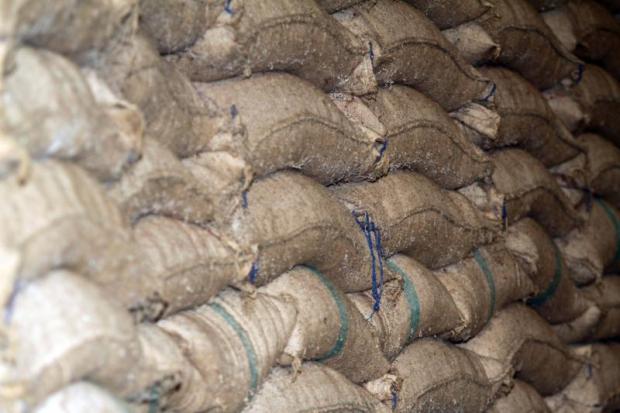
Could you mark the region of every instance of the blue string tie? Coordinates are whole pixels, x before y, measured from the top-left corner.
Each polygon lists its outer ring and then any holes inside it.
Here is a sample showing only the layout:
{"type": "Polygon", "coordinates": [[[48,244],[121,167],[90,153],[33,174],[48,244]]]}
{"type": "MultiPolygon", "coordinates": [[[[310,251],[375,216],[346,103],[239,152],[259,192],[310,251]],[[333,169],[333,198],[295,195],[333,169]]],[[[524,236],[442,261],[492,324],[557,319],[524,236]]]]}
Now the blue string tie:
{"type": "Polygon", "coordinates": [[[381,237],[379,229],[372,220],[367,212],[365,212],[363,222],[359,219],[355,212],[352,212],[356,222],[364,234],[370,252],[371,260],[371,274],[372,288],[371,293],[374,301],[373,306],[373,311],[369,318],[372,318],[373,315],[380,310],[384,278],[384,274],[382,258],[383,252],[381,241],[381,237]],[[377,266],[379,270],[379,280],[377,280],[377,266]]]}

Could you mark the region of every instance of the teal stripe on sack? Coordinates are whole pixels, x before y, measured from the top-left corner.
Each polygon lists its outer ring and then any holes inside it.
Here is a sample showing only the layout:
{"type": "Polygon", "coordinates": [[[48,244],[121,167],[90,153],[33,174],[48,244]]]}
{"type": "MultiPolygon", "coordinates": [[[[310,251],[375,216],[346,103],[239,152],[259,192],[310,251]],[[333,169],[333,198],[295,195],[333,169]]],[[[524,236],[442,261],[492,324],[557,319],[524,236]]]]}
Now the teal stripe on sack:
{"type": "Polygon", "coordinates": [[[410,311],[410,331],[408,339],[409,340],[413,339],[419,327],[420,315],[421,310],[420,309],[419,299],[415,287],[404,270],[401,269],[392,259],[388,259],[387,262],[388,267],[400,275],[403,281],[403,287],[405,295],[410,311]]]}
{"type": "Polygon", "coordinates": [[[600,199],[596,199],[596,201],[602,208],[612,223],[614,227],[616,236],[616,249],[614,257],[612,264],[620,262],[620,220],[611,207],[607,203],[600,199]]]}
{"type": "Polygon", "coordinates": [[[483,272],[486,278],[489,289],[491,302],[487,319],[487,323],[491,319],[495,312],[496,300],[496,287],[493,274],[488,265],[487,261],[482,255],[478,249],[474,253],[474,258],[476,262],[483,272]]]}
{"type": "Polygon", "coordinates": [[[555,256],[555,272],[552,280],[550,284],[545,291],[534,297],[528,300],[528,304],[533,307],[538,307],[544,304],[553,297],[560,283],[563,273],[563,264],[562,255],[557,247],[554,242],[553,245],[555,256]]]}
{"type": "Polygon", "coordinates": [[[324,361],[340,354],[343,349],[348,336],[349,328],[349,321],[346,306],[340,294],[340,293],[330,280],[314,268],[308,267],[308,268],[322,283],[328,290],[337,306],[339,315],[340,325],[339,333],[336,342],[331,350],[317,360],[318,361],[324,361]]]}
{"type": "Polygon", "coordinates": [[[256,391],[258,384],[257,356],[253,345],[250,340],[244,328],[235,320],[233,316],[229,313],[218,303],[212,303],[208,305],[213,309],[215,313],[222,317],[236,333],[240,339],[245,350],[249,366],[251,380],[250,381],[250,387],[252,392],[256,391]]]}

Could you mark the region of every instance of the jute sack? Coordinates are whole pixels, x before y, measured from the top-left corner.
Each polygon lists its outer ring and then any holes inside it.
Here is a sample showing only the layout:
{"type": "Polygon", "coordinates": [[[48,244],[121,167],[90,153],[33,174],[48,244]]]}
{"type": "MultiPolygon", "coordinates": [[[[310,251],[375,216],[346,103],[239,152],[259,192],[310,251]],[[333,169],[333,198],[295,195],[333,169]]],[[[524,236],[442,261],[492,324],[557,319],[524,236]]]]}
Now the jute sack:
{"type": "Polygon", "coordinates": [[[305,363],[301,367],[299,372],[281,368],[274,369],[249,404],[244,408],[243,413],[259,413],[282,412],[300,413],[310,411],[350,412],[369,413],[387,413],[391,410],[381,403],[372,395],[364,389],[351,383],[348,379],[336,371],[317,363],[305,363]]]}
{"type": "Polygon", "coordinates": [[[546,169],[542,163],[521,149],[504,149],[490,155],[495,167],[489,183],[477,183],[459,190],[492,220],[505,226],[513,223],[526,216],[534,217],[553,237],[565,235],[582,222],[581,218],[550,172],[546,169]]]}
{"type": "Polygon", "coordinates": [[[604,277],[601,282],[584,288],[583,293],[586,297],[595,303],[602,313],[597,325],[592,330],[590,338],[596,340],[615,338],[620,336],[620,277],[612,275],[604,277]]]}
{"type": "Polygon", "coordinates": [[[573,88],[568,89],[560,85],[557,86],[542,92],[550,108],[554,113],[571,132],[576,132],[581,130],[586,123],[586,114],[578,101],[574,97],[572,91],[573,88]]]}
{"type": "Polygon", "coordinates": [[[128,107],[125,102],[117,101],[116,112],[112,113],[113,107],[106,107],[98,102],[78,67],[63,57],[48,51],[22,47],[15,51],[13,59],[2,68],[2,88],[0,95],[3,109],[0,115],[0,124],[4,133],[14,137],[33,158],[55,158],[74,161],[88,170],[101,180],[112,180],[118,178],[126,167],[140,156],[142,143],[141,124],[134,130],[123,130],[113,115],[123,114],[136,117],[141,122],[140,114],[128,107]]]}
{"type": "Polygon", "coordinates": [[[204,304],[226,286],[238,284],[246,280],[253,258],[250,248],[240,246],[212,227],[201,227],[165,217],[152,215],[141,219],[133,228],[132,254],[134,258],[131,266],[126,269],[121,281],[105,287],[112,293],[140,320],[155,320],[184,309],[204,304]]]}
{"type": "Polygon", "coordinates": [[[486,142],[486,147],[511,146],[515,145],[524,149],[542,162],[547,167],[559,164],[572,158],[583,151],[575,141],[570,132],[554,114],[541,94],[528,82],[517,74],[507,69],[490,67],[481,69],[482,73],[493,81],[497,87],[494,101],[495,109],[501,117],[498,136],[496,141],[486,142]]]}
{"type": "Polygon", "coordinates": [[[586,128],[600,133],[611,140],[617,145],[620,144],[620,120],[617,115],[620,105],[620,86],[617,80],[612,77],[609,73],[599,67],[592,65],[587,65],[583,75],[583,79],[577,86],[572,89],[572,95],[580,105],[586,117],[586,128]]]}
{"type": "Polygon", "coordinates": [[[463,58],[468,62],[473,65],[481,64],[487,61],[494,61],[500,53],[500,47],[482,27],[477,22],[466,22],[455,27],[442,30],[442,34],[457,48],[463,58]]]}
{"type": "Polygon", "coordinates": [[[338,371],[354,382],[363,382],[377,378],[387,372],[389,364],[381,352],[378,338],[367,322],[346,295],[321,273],[308,267],[298,266],[274,280],[259,291],[276,296],[289,295],[293,297],[297,312],[297,321],[280,360],[281,364],[288,365],[295,360],[316,360],[338,371]]]}
{"type": "Polygon", "coordinates": [[[399,354],[401,350],[415,338],[433,336],[442,336],[457,328],[459,313],[448,292],[433,273],[411,258],[401,254],[396,254],[385,261],[385,268],[395,273],[395,279],[383,285],[380,311],[373,312],[374,299],[371,291],[356,293],[348,295],[362,314],[371,324],[379,336],[382,349],[387,358],[391,360],[399,354]]]}
{"type": "Polygon", "coordinates": [[[582,205],[588,205],[591,201],[592,193],[589,189],[591,186],[591,180],[592,160],[588,153],[588,148],[580,141],[576,140],[584,152],[580,153],[572,159],[557,165],[549,169],[562,191],[580,218],[580,222],[585,222],[588,216],[586,209],[582,208],[582,205]]]}
{"type": "Polygon", "coordinates": [[[491,8],[492,4],[483,0],[467,0],[463,1],[455,0],[405,0],[421,11],[441,29],[453,27],[466,22],[472,21],[488,12],[491,8]]]}
{"type": "Polygon", "coordinates": [[[423,176],[410,172],[397,171],[375,182],[347,184],[331,187],[332,193],[338,198],[361,220],[367,214],[380,232],[382,249],[387,257],[400,251],[411,256],[429,268],[436,268],[453,263],[464,257],[477,246],[491,242],[496,233],[495,229],[487,222],[473,205],[463,196],[455,192],[444,190],[423,176]]]}
{"type": "Polygon", "coordinates": [[[573,52],[577,45],[577,39],[574,25],[572,17],[568,11],[568,7],[558,7],[558,8],[541,13],[541,17],[557,38],[562,44],[566,50],[573,52]]]}
{"type": "Polygon", "coordinates": [[[492,12],[486,14],[481,17],[477,21],[500,46],[501,50],[498,62],[516,71],[538,88],[545,89],[553,86],[566,77],[576,81],[580,79],[583,65],[577,58],[567,51],[531,5],[525,0],[491,0],[492,12]],[[527,53],[536,50],[537,54],[527,53]]]}
{"type": "MultiPolygon", "coordinates": [[[[468,351],[427,337],[413,342],[395,359],[392,365],[391,375],[396,377],[397,383],[386,395],[392,399],[393,412],[444,412],[448,411],[483,412],[489,404],[493,395],[492,384],[487,380],[483,367],[475,354],[468,351]]],[[[365,385],[371,392],[376,391],[372,382],[365,385]]],[[[378,393],[377,396],[381,398],[384,394],[378,393]]]]}
{"type": "MultiPolygon", "coordinates": [[[[132,406],[111,394],[106,390],[102,388],[85,381],[82,381],[71,384],[49,396],[46,400],[33,410],[33,413],[82,413],[86,411],[94,413],[138,413],[139,411],[137,407],[132,406]]],[[[13,412],[10,411],[6,413],[17,413],[17,410],[13,412]]]]}
{"type": "Polygon", "coordinates": [[[150,40],[142,34],[137,34],[117,45],[107,48],[88,63],[88,68],[95,71],[113,92],[139,107],[143,113],[146,126],[146,134],[159,142],[178,156],[186,157],[207,149],[209,141],[227,134],[239,134],[241,127],[233,122],[227,110],[222,110],[206,96],[200,96],[188,79],[171,65],[162,60],[150,40]]]}
{"type": "Polygon", "coordinates": [[[475,251],[472,257],[466,258],[459,262],[435,272],[438,279],[447,289],[459,312],[459,324],[451,331],[450,340],[461,341],[466,340],[475,335],[483,328],[495,313],[510,303],[523,300],[533,294],[535,287],[516,260],[501,242],[487,246],[482,247],[475,251]]]}
{"type": "Polygon", "coordinates": [[[46,49],[83,61],[91,57],[93,53],[111,44],[119,42],[134,32],[137,27],[137,0],[90,0],[86,1],[72,0],[59,0],[49,4],[35,0],[15,0],[5,2],[2,6],[2,20],[0,24],[0,37],[46,49]]]}
{"type": "Polygon", "coordinates": [[[525,412],[532,413],[549,413],[551,412],[545,401],[536,390],[526,383],[520,380],[514,380],[514,386],[509,394],[496,400],[492,407],[486,412],[491,413],[521,413],[525,412]]]}
{"type": "Polygon", "coordinates": [[[157,141],[147,138],[144,147],[143,157],[127,171],[119,181],[108,186],[108,195],[118,203],[124,215],[133,223],[137,221],[142,217],[149,214],[163,215],[198,224],[203,224],[212,220],[214,215],[214,196],[206,182],[201,182],[167,149],[157,141]]]}
{"type": "Polygon", "coordinates": [[[574,230],[564,237],[557,240],[558,246],[565,258],[570,275],[577,285],[583,285],[595,282],[605,273],[616,273],[620,266],[620,213],[617,209],[600,199],[595,199],[592,205],[587,223],[582,227],[574,230]]]}
{"type": "Polygon", "coordinates": [[[296,312],[293,302],[259,293],[254,297],[243,298],[240,294],[226,289],[207,305],[174,315],[158,322],[159,326],[174,338],[183,351],[186,357],[199,373],[198,383],[190,383],[194,391],[182,391],[171,395],[168,404],[172,411],[199,412],[213,409],[224,412],[234,412],[240,410],[248,397],[254,394],[285,347],[295,326],[296,312]]]}
{"type": "Polygon", "coordinates": [[[541,395],[545,396],[555,393],[565,387],[577,373],[581,365],[579,358],[571,352],[569,348],[561,342],[547,323],[532,310],[522,304],[513,304],[499,312],[479,334],[460,346],[479,355],[488,377],[493,382],[511,379],[514,370],[517,378],[522,380],[533,386],[541,395]]]}
{"type": "Polygon", "coordinates": [[[575,287],[570,275],[570,270],[561,251],[541,226],[531,219],[523,219],[507,229],[506,245],[535,286],[536,294],[528,300],[528,304],[532,307],[548,321],[552,323],[561,323],[571,321],[582,315],[587,309],[589,304],[575,287]]]}
{"type": "Polygon", "coordinates": [[[47,396],[73,381],[87,379],[120,393],[131,381],[130,372],[140,356],[135,327],[129,314],[103,291],[80,275],[63,271],[54,271],[44,277],[26,285],[16,292],[14,298],[4,309],[5,316],[4,325],[8,333],[2,351],[0,393],[8,399],[22,400],[27,407],[33,407],[47,396]]]}
{"type": "Polygon", "coordinates": [[[127,263],[127,253],[130,237],[126,224],[117,206],[104,192],[97,182],[78,166],[49,160],[32,164],[25,182],[21,182],[17,172],[0,181],[0,194],[4,207],[0,209],[0,248],[5,256],[15,256],[14,268],[8,270],[3,259],[3,274],[0,281],[0,303],[4,303],[6,293],[11,291],[17,278],[31,278],[44,275],[53,268],[66,268],[104,282],[108,277],[117,275],[127,263]]]}
{"type": "Polygon", "coordinates": [[[352,6],[362,2],[366,0],[317,0],[317,3],[329,13],[332,13],[352,6]]]}
{"type": "Polygon", "coordinates": [[[271,0],[259,2],[248,0],[234,0],[226,2],[209,0],[207,8],[207,22],[214,22],[201,32],[200,36],[191,46],[165,57],[193,80],[205,82],[265,71],[285,71],[305,79],[323,90],[341,89],[357,94],[364,94],[376,88],[367,45],[358,40],[353,34],[333,20],[315,1],[299,0],[271,0]]]}
{"type": "Polygon", "coordinates": [[[458,51],[423,14],[403,1],[379,0],[366,2],[333,15],[343,24],[371,46],[371,58],[377,80],[380,84],[400,83],[412,86],[437,102],[448,111],[456,109],[472,100],[486,101],[492,98],[493,84],[459,56],[458,51]]]}
{"type": "Polygon", "coordinates": [[[584,146],[587,152],[590,170],[589,171],[589,182],[592,192],[604,198],[611,204],[617,208],[620,207],[620,149],[612,143],[600,136],[593,134],[584,134],[577,137],[578,142],[584,146]]]}
{"type": "Polygon", "coordinates": [[[365,232],[357,226],[350,212],[333,197],[328,190],[313,180],[298,173],[287,171],[282,171],[255,181],[244,197],[245,207],[238,210],[232,218],[230,229],[233,236],[241,245],[257,245],[258,256],[249,275],[250,281],[263,285],[296,265],[303,264],[311,266],[324,274],[337,286],[345,292],[369,289],[378,274],[377,265],[373,265],[373,255],[377,259],[374,249],[370,250],[365,232]]]}
{"type": "MultiPolygon", "coordinates": [[[[413,170],[428,177],[443,187],[452,189],[464,186],[489,175],[492,167],[487,157],[467,139],[446,112],[436,103],[414,89],[399,85],[380,88],[376,94],[363,97],[363,101],[385,127],[387,144],[385,154],[391,170],[404,168],[413,170]]],[[[365,115],[358,121],[363,122],[365,115]]]]}
{"type": "Polygon", "coordinates": [[[568,322],[552,325],[552,327],[557,336],[565,343],[569,344],[583,342],[587,340],[595,329],[602,316],[602,311],[591,301],[586,311],[581,315],[575,319],[568,322]]]}
{"type": "Polygon", "coordinates": [[[247,131],[242,137],[227,135],[220,139],[213,139],[210,150],[227,151],[237,155],[249,163],[254,174],[259,177],[286,168],[298,169],[324,184],[329,184],[344,180],[358,180],[370,175],[381,158],[381,150],[384,144],[384,137],[377,134],[366,134],[362,129],[351,123],[326,94],[305,81],[288,74],[275,73],[253,76],[247,79],[234,79],[211,83],[193,83],[198,92],[213,99],[219,106],[234,109],[233,116],[239,116],[247,131]]]}
{"type": "Polygon", "coordinates": [[[574,351],[586,359],[586,363],[582,367],[576,377],[562,391],[545,399],[552,411],[563,413],[589,413],[612,412],[620,407],[620,346],[616,344],[594,344],[576,347],[574,351]]]}

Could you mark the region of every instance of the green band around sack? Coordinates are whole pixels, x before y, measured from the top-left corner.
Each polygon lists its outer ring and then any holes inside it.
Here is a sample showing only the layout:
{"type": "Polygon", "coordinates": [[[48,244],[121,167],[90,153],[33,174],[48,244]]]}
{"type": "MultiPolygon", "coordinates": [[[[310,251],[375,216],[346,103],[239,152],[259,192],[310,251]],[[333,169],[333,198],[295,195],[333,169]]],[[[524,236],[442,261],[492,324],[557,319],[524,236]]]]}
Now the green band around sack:
{"type": "Polygon", "coordinates": [[[546,290],[528,300],[528,304],[533,307],[538,307],[544,304],[553,297],[560,283],[563,273],[563,262],[562,255],[557,247],[554,242],[553,244],[555,259],[555,270],[553,278],[546,290]]]}
{"type": "Polygon", "coordinates": [[[349,321],[346,306],[341,296],[341,294],[329,279],[315,269],[308,267],[308,268],[322,283],[328,290],[337,306],[340,320],[340,328],[337,340],[332,349],[319,359],[317,361],[324,361],[338,355],[343,351],[344,345],[347,339],[349,330],[349,321]]]}
{"type": "Polygon", "coordinates": [[[620,262],[620,220],[614,211],[607,203],[600,199],[596,199],[596,201],[602,208],[605,212],[612,224],[614,228],[616,236],[616,247],[615,254],[613,260],[610,264],[614,264],[620,262]]]}
{"type": "Polygon", "coordinates": [[[214,310],[214,312],[224,319],[229,326],[233,329],[241,341],[246,353],[250,372],[250,387],[252,392],[256,392],[258,385],[258,380],[257,357],[254,347],[245,330],[234,318],[231,314],[224,309],[219,303],[212,303],[208,305],[214,310]]]}
{"type": "Polygon", "coordinates": [[[487,320],[487,322],[491,319],[495,312],[496,300],[496,286],[494,280],[493,274],[489,267],[487,262],[478,249],[474,253],[474,258],[476,262],[479,266],[483,272],[486,278],[489,289],[491,303],[487,320]]]}
{"type": "Polygon", "coordinates": [[[400,275],[403,281],[403,288],[410,311],[410,330],[408,340],[412,340],[414,337],[419,327],[420,315],[420,308],[419,299],[415,287],[407,275],[391,258],[386,261],[389,268],[400,275]]]}

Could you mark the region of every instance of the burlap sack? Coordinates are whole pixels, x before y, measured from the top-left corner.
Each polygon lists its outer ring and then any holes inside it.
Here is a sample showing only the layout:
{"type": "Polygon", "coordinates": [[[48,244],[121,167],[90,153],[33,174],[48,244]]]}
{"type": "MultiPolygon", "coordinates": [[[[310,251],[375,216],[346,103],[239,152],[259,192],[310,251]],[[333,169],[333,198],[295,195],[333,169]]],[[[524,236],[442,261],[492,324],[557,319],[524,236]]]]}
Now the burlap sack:
{"type": "Polygon", "coordinates": [[[480,69],[482,73],[493,81],[497,87],[494,101],[495,107],[501,118],[497,140],[484,142],[486,147],[511,146],[520,146],[542,162],[547,167],[559,164],[573,158],[582,151],[560,119],[556,117],[544,98],[531,84],[517,74],[507,69],[489,67],[480,69]]]}
{"type": "Polygon", "coordinates": [[[377,281],[379,274],[377,258],[374,247],[370,250],[365,233],[356,224],[350,212],[342,205],[322,186],[313,180],[298,173],[283,171],[255,181],[245,196],[245,208],[240,208],[232,218],[230,230],[241,245],[258,245],[258,257],[249,276],[250,281],[263,285],[296,265],[303,264],[311,266],[327,276],[332,282],[345,292],[359,291],[371,288],[373,281],[377,281]]]}
{"type": "Polygon", "coordinates": [[[521,413],[525,412],[530,413],[549,413],[551,412],[545,401],[536,390],[525,382],[518,380],[514,380],[514,386],[509,394],[496,400],[492,407],[486,412],[491,413],[521,413]]]}
{"type": "Polygon", "coordinates": [[[250,164],[255,175],[259,177],[286,168],[300,169],[303,173],[325,184],[346,180],[358,180],[371,174],[381,157],[381,150],[384,145],[384,137],[376,134],[366,134],[362,129],[351,123],[325,93],[306,82],[291,75],[274,73],[212,83],[194,83],[199,93],[211,97],[221,107],[234,108],[234,116],[239,116],[246,128],[246,133],[242,137],[227,135],[226,139],[214,139],[209,148],[218,151],[227,151],[238,155],[250,164]]]}
{"type": "Polygon", "coordinates": [[[466,340],[475,335],[482,329],[495,313],[510,303],[523,300],[531,295],[535,290],[534,285],[511,254],[501,242],[488,246],[482,247],[474,252],[473,256],[435,272],[438,279],[445,287],[451,296],[459,312],[459,322],[449,335],[451,340],[460,341],[466,340]]]}
{"type": "Polygon", "coordinates": [[[201,224],[207,223],[213,219],[215,206],[213,193],[206,183],[200,181],[167,149],[157,141],[147,138],[144,147],[143,157],[129,169],[118,182],[111,184],[108,188],[108,195],[118,203],[123,213],[133,224],[142,217],[149,214],[163,215],[194,223],[201,224]]]}
{"type": "Polygon", "coordinates": [[[140,320],[155,320],[183,309],[194,307],[205,303],[227,285],[234,285],[245,281],[254,258],[249,247],[241,247],[213,227],[201,227],[161,216],[147,216],[139,221],[133,229],[134,244],[132,246],[133,261],[119,281],[105,287],[113,294],[140,320]]]}
{"type": "Polygon", "coordinates": [[[491,242],[496,233],[495,229],[487,222],[473,205],[463,196],[455,192],[443,190],[426,178],[413,172],[397,171],[375,182],[348,184],[331,187],[332,193],[344,203],[359,220],[367,213],[380,231],[382,248],[387,257],[398,252],[404,252],[430,268],[438,268],[455,262],[467,255],[477,246],[491,242]]]}
{"type": "Polygon", "coordinates": [[[600,136],[593,134],[584,134],[577,138],[578,142],[584,146],[587,152],[589,164],[589,182],[592,192],[604,198],[611,204],[617,208],[620,207],[620,149],[607,140],[600,136]]]}
{"type": "Polygon", "coordinates": [[[516,377],[532,385],[541,395],[546,396],[554,393],[565,387],[577,373],[581,365],[579,359],[559,339],[548,324],[533,311],[523,304],[512,304],[501,311],[492,319],[482,332],[461,346],[479,355],[488,377],[493,382],[507,380],[516,372],[516,377]]]}
{"type": "MultiPolygon", "coordinates": [[[[33,411],[33,413],[82,413],[87,411],[93,413],[138,413],[138,409],[124,402],[104,389],[85,381],[72,384],[58,391],[50,396],[33,411]]],[[[6,413],[18,413],[10,411],[6,413]]]]}
{"type": "Polygon", "coordinates": [[[615,338],[620,336],[620,277],[612,275],[603,277],[602,282],[583,288],[583,295],[595,303],[602,313],[597,325],[593,328],[590,338],[595,340],[615,338]]]}
{"type": "Polygon", "coordinates": [[[489,183],[476,183],[459,191],[477,206],[490,219],[505,226],[510,225],[526,216],[530,216],[540,223],[550,235],[555,237],[565,235],[582,222],[581,218],[550,172],[546,169],[542,163],[524,151],[517,149],[504,149],[490,155],[495,167],[489,183]]]}
{"type": "Polygon", "coordinates": [[[97,101],[78,67],[61,56],[48,51],[22,47],[16,51],[11,62],[2,67],[2,88],[0,95],[3,109],[0,113],[0,125],[5,133],[13,137],[35,158],[55,158],[74,161],[87,169],[101,180],[110,180],[118,178],[126,167],[140,156],[142,141],[141,127],[134,130],[124,130],[115,114],[133,115],[141,121],[139,114],[119,101],[113,114],[114,107],[107,107],[97,101]]]}
{"type": "Polygon", "coordinates": [[[10,39],[57,52],[82,61],[91,57],[93,53],[111,44],[119,42],[134,32],[137,26],[137,0],[60,0],[50,3],[33,0],[12,0],[3,3],[1,8],[0,37],[4,39],[10,39]]]}
{"type": "Polygon", "coordinates": [[[500,53],[500,47],[478,23],[474,22],[467,22],[452,28],[442,30],[442,34],[456,47],[463,58],[468,62],[473,65],[481,64],[487,61],[492,61],[496,59],[500,53]]]}
{"type": "Polygon", "coordinates": [[[180,157],[186,157],[207,149],[209,142],[214,138],[220,138],[227,134],[238,135],[242,128],[232,120],[228,110],[220,110],[208,97],[199,95],[189,80],[171,65],[163,61],[149,40],[143,34],[138,34],[113,47],[108,48],[89,62],[88,67],[95,71],[103,79],[113,92],[139,107],[143,113],[146,124],[146,134],[158,141],[180,157]]]}
{"type": "Polygon", "coordinates": [[[7,289],[11,291],[16,278],[30,278],[43,275],[53,268],[67,268],[101,281],[119,273],[127,263],[126,253],[130,239],[126,224],[114,202],[106,195],[97,182],[77,166],[49,160],[32,164],[26,182],[20,182],[19,174],[13,174],[0,182],[0,196],[4,207],[0,209],[0,249],[4,254],[15,256],[15,267],[10,271],[3,265],[3,275],[0,279],[0,304],[5,302],[7,289]]]}
{"type": "Polygon", "coordinates": [[[5,316],[4,322],[8,336],[3,340],[0,391],[3,396],[9,399],[21,399],[26,406],[32,407],[48,395],[73,381],[86,379],[120,392],[131,382],[131,372],[140,354],[135,327],[128,313],[96,286],[79,275],[63,271],[55,271],[22,287],[4,310],[5,316]]]}
{"type": "Polygon", "coordinates": [[[362,314],[371,324],[379,336],[382,350],[388,359],[392,359],[397,356],[400,351],[415,338],[433,336],[444,335],[457,328],[459,315],[450,295],[434,274],[413,259],[401,254],[397,254],[386,260],[386,269],[395,273],[396,279],[383,285],[380,311],[373,312],[374,299],[371,291],[348,295],[362,314]]]}
{"type": "Polygon", "coordinates": [[[569,78],[575,81],[579,80],[583,69],[582,64],[577,58],[567,51],[531,5],[525,0],[491,0],[492,12],[482,16],[477,21],[501,47],[501,51],[498,62],[516,71],[538,88],[543,89],[551,87],[564,78],[569,78]],[[536,50],[535,54],[530,52],[536,50]]]}
{"type": "Polygon", "coordinates": [[[546,398],[547,403],[552,411],[562,413],[595,413],[616,411],[620,406],[620,346],[616,344],[595,344],[575,348],[575,352],[587,359],[578,374],[567,387],[557,394],[546,398]]]}
{"type": "Polygon", "coordinates": [[[184,355],[199,374],[195,381],[188,383],[190,390],[181,386],[181,391],[170,395],[168,402],[169,409],[175,411],[200,412],[210,410],[217,410],[223,412],[234,412],[240,410],[248,397],[255,393],[286,345],[295,325],[296,310],[292,302],[258,293],[255,297],[243,298],[240,294],[227,290],[221,293],[207,305],[174,315],[158,322],[158,325],[172,337],[183,350],[184,355]]]}
{"type": "Polygon", "coordinates": [[[392,86],[380,88],[376,94],[363,97],[363,101],[385,127],[386,131],[387,147],[384,155],[387,159],[392,170],[404,168],[413,170],[428,177],[443,187],[452,189],[464,186],[491,174],[491,164],[487,157],[470,142],[466,138],[456,124],[440,106],[414,89],[399,85],[392,86]]]}
{"type": "Polygon", "coordinates": [[[582,129],[586,122],[586,116],[581,105],[574,97],[572,93],[572,89],[567,89],[560,85],[556,86],[556,87],[543,91],[543,95],[547,101],[549,106],[554,113],[571,132],[575,132],[582,129]]]}
{"type": "MultiPolygon", "coordinates": [[[[392,375],[396,377],[399,385],[392,389],[393,395],[392,405],[395,412],[443,412],[452,411],[475,412],[483,412],[490,403],[493,393],[491,384],[487,380],[483,367],[475,354],[452,345],[446,344],[437,340],[426,338],[416,341],[404,349],[392,364],[392,375]]],[[[373,392],[371,382],[366,387],[373,392]]],[[[381,397],[381,393],[376,396],[381,397]]]]}
{"type": "Polygon", "coordinates": [[[289,369],[277,368],[273,370],[254,398],[244,409],[242,413],[262,413],[281,412],[300,413],[309,411],[332,412],[385,413],[391,412],[389,408],[382,404],[368,392],[348,381],[344,376],[333,370],[320,364],[310,363],[304,363],[298,373],[289,369]]]}
{"type": "Polygon", "coordinates": [[[573,52],[578,44],[572,17],[568,11],[568,7],[560,7],[555,9],[541,13],[541,17],[557,38],[562,44],[566,50],[573,52]]]}
{"type": "Polygon", "coordinates": [[[486,101],[492,98],[493,84],[459,56],[458,51],[423,14],[403,1],[379,0],[363,3],[333,16],[371,46],[371,57],[376,78],[380,84],[400,83],[412,86],[437,102],[448,111],[453,110],[472,100],[486,101]]]}
{"type": "Polygon", "coordinates": [[[530,219],[523,219],[507,229],[506,246],[513,254],[522,268],[530,278],[535,286],[536,294],[527,302],[547,320],[552,323],[561,323],[571,321],[582,315],[587,309],[589,304],[579,292],[570,277],[570,270],[567,266],[566,260],[560,250],[540,225],[530,219]]]}
{"type": "Polygon", "coordinates": [[[590,177],[591,173],[590,156],[588,156],[587,149],[580,141],[576,141],[585,152],[580,153],[572,159],[557,165],[549,169],[562,191],[579,216],[581,222],[586,222],[588,214],[582,206],[591,203],[592,193],[588,188],[590,188],[590,177]]]}
{"type": "Polygon", "coordinates": [[[290,295],[294,300],[298,315],[296,323],[280,361],[284,366],[292,363],[295,359],[316,360],[338,371],[354,382],[363,382],[377,378],[387,372],[389,364],[381,352],[379,340],[367,322],[346,295],[321,273],[308,267],[298,266],[282,275],[264,287],[259,291],[276,296],[290,295]],[[363,359],[364,364],[358,363],[363,359]]]}
{"type": "Polygon", "coordinates": [[[586,341],[596,327],[602,317],[602,313],[598,306],[591,302],[591,303],[585,312],[580,316],[575,319],[568,322],[552,325],[552,327],[557,336],[565,343],[576,343],[586,341]]]}
{"type": "Polygon", "coordinates": [[[590,210],[589,219],[583,227],[575,229],[566,236],[557,240],[558,246],[565,258],[571,278],[579,285],[589,284],[595,282],[605,273],[616,273],[620,266],[620,212],[614,207],[599,199],[595,199],[590,210]]]}
{"type": "Polygon", "coordinates": [[[409,3],[413,5],[421,11],[441,29],[453,27],[463,23],[471,21],[487,13],[491,8],[492,4],[483,0],[424,0],[405,0],[409,3]]]}
{"type": "Polygon", "coordinates": [[[275,71],[286,71],[309,81],[323,90],[342,89],[355,93],[364,94],[376,87],[367,46],[360,41],[350,32],[335,22],[315,1],[297,0],[271,0],[259,2],[248,0],[216,1],[209,0],[207,8],[207,21],[214,23],[203,29],[199,38],[189,47],[175,54],[168,55],[166,59],[174,64],[194,81],[212,81],[254,72],[275,71]]]}

